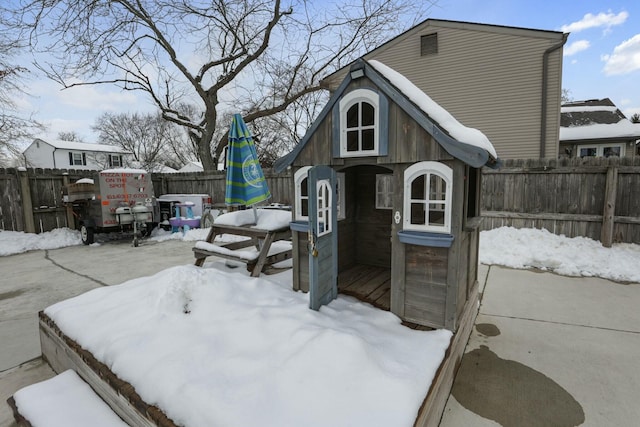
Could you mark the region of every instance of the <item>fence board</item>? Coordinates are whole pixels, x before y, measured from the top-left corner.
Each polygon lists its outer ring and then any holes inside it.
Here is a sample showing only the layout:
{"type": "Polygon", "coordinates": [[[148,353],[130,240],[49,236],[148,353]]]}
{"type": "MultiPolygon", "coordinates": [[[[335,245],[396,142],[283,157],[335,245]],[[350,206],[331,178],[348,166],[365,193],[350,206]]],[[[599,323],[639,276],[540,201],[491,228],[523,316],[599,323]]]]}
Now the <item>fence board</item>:
{"type": "Polygon", "coordinates": [[[482,211],[483,220],[482,230],[504,226],[545,228],[552,232],[572,237],[583,236],[599,241],[601,237],[607,180],[607,169],[611,166],[619,167],[614,218],[614,242],[640,243],[640,228],[635,218],[640,218],[640,159],[631,158],[615,159],[574,159],[523,161],[507,161],[501,170],[484,170],[483,181],[490,185],[483,186],[482,211]],[[496,188],[504,188],[505,195],[497,195],[496,188]],[[505,201],[504,205],[494,202],[497,198],[505,201]]]}

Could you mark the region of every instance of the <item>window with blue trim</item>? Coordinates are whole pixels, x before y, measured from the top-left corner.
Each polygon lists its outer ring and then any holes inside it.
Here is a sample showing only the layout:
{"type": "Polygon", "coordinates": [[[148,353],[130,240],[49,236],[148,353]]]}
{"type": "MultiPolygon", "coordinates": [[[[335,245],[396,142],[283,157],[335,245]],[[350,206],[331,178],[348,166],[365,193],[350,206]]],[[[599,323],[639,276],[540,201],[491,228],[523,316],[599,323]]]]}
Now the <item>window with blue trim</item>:
{"type": "Polygon", "coordinates": [[[404,177],[404,204],[403,227],[406,230],[424,231],[440,233],[450,233],[451,225],[452,175],[452,169],[439,162],[426,161],[414,164],[405,170],[404,177]]]}
{"type": "Polygon", "coordinates": [[[340,157],[368,156],[375,156],[379,155],[380,124],[379,109],[380,102],[378,93],[369,89],[357,89],[348,93],[341,99],[339,104],[340,114],[340,157]]]}
{"type": "MultiPolygon", "coordinates": [[[[295,220],[302,221],[308,221],[309,209],[308,178],[308,173],[312,166],[304,166],[297,170],[294,175],[295,220]]],[[[337,210],[338,214],[337,219],[341,220],[345,218],[345,193],[344,189],[345,181],[345,174],[339,172],[337,175],[337,210]]]]}
{"type": "Polygon", "coordinates": [[[295,208],[295,220],[308,220],[308,210],[309,206],[308,193],[308,172],[311,166],[305,166],[296,171],[294,175],[295,208]]]}

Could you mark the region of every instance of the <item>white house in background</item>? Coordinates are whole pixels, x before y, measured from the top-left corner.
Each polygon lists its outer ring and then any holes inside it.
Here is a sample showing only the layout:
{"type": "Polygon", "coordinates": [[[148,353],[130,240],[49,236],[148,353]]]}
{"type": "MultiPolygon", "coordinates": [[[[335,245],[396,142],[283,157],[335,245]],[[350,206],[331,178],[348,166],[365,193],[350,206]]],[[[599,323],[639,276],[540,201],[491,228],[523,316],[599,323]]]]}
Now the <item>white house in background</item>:
{"type": "Polygon", "coordinates": [[[186,163],[182,168],[178,169],[177,173],[178,172],[201,172],[204,170],[201,162],[189,161],[191,162],[186,163]]]}
{"type": "Polygon", "coordinates": [[[101,170],[109,168],[124,167],[134,160],[133,153],[118,147],[109,145],[55,140],[45,140],[37,138],[24,150],[23,154],[27,167],[59,169],[80,169],[101,170]]]}
{"type": "Polygon", "coordinates": [[[560,142],[560,156],[573,157],[634,157],[640,154],[640,124],[632,123],[615,105],[609,98],[578,101],[563,104],[561,108],[561,123],[559,136],[560,142]]]}

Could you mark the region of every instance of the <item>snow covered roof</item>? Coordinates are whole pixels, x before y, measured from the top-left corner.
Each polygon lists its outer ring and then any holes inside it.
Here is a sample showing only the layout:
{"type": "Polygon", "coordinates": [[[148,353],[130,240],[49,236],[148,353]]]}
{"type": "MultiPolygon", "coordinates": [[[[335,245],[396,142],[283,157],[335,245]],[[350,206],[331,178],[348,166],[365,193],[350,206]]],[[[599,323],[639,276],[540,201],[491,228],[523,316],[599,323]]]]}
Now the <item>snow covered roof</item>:
{"type": "Polygon", "coordinates": [[[391,68],[376,60],[371,60],[367,62],[371,65],[386,78],[409,99],[413,102],[426,114],[434,120],[446,131],[454,138],[460,142],[478,147],[485,150],[495,158],[497,158],[497,154],[494,147],[489,140],[482,132],[477,129],[464,126],[447,111],[433,100],[423,91],[416,86],[408,79],[391,68]]]}
{"type": "Polygon", "coordinates": [[[609,139],[613,138],[626,139],[640,138],[640,124],[630,122],[609,98],[597,100],[580,101],[564,104],[561,108],[560,141],[588,140],[599,139],[609,139]]]}
{"type": "Polygon", "coordinates": [[[176,172],[202,172],[203,168],[202,163],[193,161],[191,161],[187,163],[176,172]]]}
{"type": "MultiPolygon", "coordinates": [[[[366,61],[360,58],[352,67],[352,72],[359,70],[368,78],[390,99],[406,112],[441,145],[444,150],[454,157],[474,167],[490,166],[495,167],[500,164],[496,151],[487,137],[479,130],[467,127],[458,122],[454,117],[406,78],[394,70],[378,61],[366,61]]],[[[274,162],[274,171],[280,172],[293,163],[295,159],[309,141],[323,119],[331,112],[333,107],[339,100],[352,80],[351,73],[348,73],[338,89],[332,95],[329,101],[304,137],[291,152],[274,162]]]]}
{"type": "Polygon", "coordinates": [[[58,149],[64,149],[76,151],[106,152],[111,153],[131,154],[131,152],[120,147],[111,145],[90,143],[77,142],[58,140],[44,140],[39,138],[35,141],[41,141],[58,149]]]}

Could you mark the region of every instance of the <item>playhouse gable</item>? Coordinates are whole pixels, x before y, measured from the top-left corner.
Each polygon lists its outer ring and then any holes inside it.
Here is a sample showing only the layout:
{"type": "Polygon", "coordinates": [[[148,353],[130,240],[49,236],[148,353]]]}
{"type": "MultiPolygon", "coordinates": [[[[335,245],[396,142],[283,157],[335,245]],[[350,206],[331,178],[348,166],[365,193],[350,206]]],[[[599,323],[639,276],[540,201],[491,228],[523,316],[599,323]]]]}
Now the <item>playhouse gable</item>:
{"type": "Polygon", "coordinates": [[[377,164],[391,164],[430,160],[444,160],[456,158],[473,167],[496,166],[498,161],[496,151],[485,135],[478,130],[466,127],[403,76],[378,61],[359,60],[354,65],[305,136],[292,152],[277,161],[274,166],[277,172],[289,166],[301,166],[313,164],[340,165],[349,159],[377,157],[377,164]]]}

